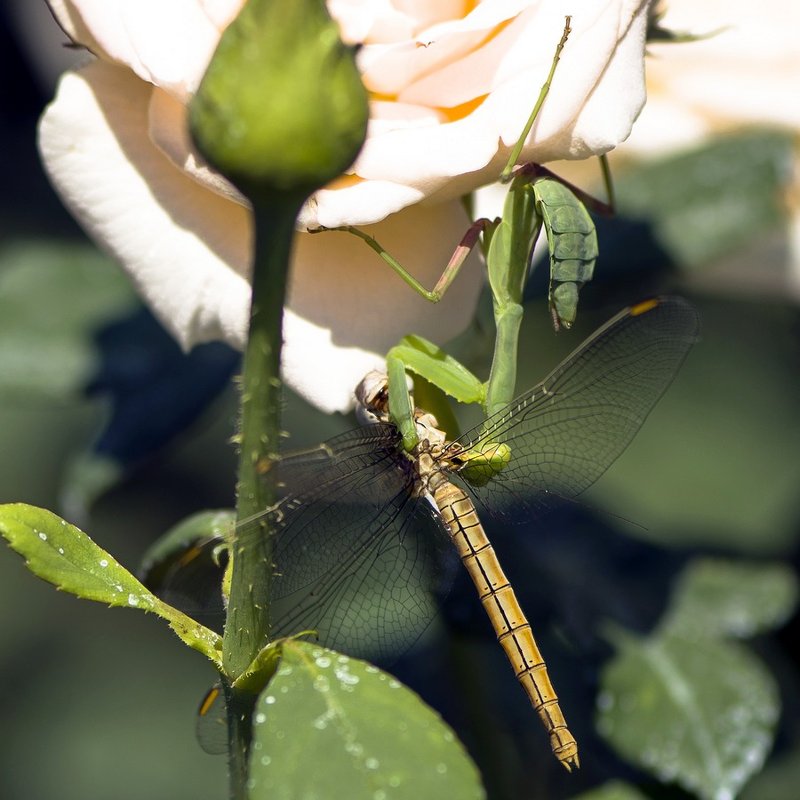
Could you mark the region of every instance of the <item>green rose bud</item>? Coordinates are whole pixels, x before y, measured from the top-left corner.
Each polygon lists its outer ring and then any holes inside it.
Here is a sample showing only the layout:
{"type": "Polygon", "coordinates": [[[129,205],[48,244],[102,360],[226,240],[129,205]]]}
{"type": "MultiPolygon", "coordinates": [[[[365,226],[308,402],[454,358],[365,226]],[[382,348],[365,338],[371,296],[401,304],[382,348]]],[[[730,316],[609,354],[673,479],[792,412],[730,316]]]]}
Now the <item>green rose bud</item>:
{"type": "Polygon", "coordinates": [[[289,195],[302,200],[341,174],[354,160],[364,140],[368,115],[367,95],[354,62],[354,49],[342,43],[336,23],[330,18],[323,0],[249,0],[224,33],[189,109],[191,131],[198,148],[208,162],[253,201],[274,200],[274,195],[289,195]]]}

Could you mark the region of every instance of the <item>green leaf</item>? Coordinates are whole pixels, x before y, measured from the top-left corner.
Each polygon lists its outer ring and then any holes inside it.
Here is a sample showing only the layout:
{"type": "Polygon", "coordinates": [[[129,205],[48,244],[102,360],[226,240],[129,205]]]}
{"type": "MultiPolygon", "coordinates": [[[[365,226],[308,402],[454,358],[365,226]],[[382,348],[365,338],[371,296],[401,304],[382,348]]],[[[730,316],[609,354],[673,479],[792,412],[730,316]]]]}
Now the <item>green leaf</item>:
{"type": "Polygon", "coordinates": [[[763,665],[739,643],[686,637],[674,631],[642,640],[617,631],[613,637],[620,650],[601,674],[602,692],[598,700],[598,729],[623,757],[665,782],[675,782],[705,800],[733,798],[749,777],[760,769],[771,746],[779,711],[777,688],[763,665]]]}
{"type": "Polygon", "coordinates": [[[250,797],[254,800],[286,800],[303,797],[319,797],[328,800],[367,798],[371,800],[417,800],[436,797],[465,799],[485,797],[477,770],[450,729],[419,697],[388,675],[370,664],[302,641],[287,641],[283,647],[282,661],[275,676],[260,697],[255,710],[250,776],[250,797]]]}
{"type": "Polygon", "coordinates": [[[482,403],[484,398],[484,387],[481,381],[459,362],[433,343],[419,336],[410,335],[403,338],[400,343],[391,349],[388,355],[400,359],[408,370],[422,377],[461,403],[482,403]]]}
{"type": "Polygon", "coordinates": [[[600,787],[584,793],[574,796],[573,800],[647,800],[646,796],[629,784],[616,780],[610,781],[600,787]]]}
{"type": "Polygon", "coordinates": [[[668,613],[661,627],[689,637],[730,635],[741,638],[749,637],[779,626],[785,622],[795,609],[797,602],[797,580],[792,570],[784,564],[739,563],[720,559],[696,559],[681,575],[668,613]]]}
{"type": "Polygon", "coordinates": [[[0,532],[7,540],[12,548],[24,558],[29,569],[37,576],[61,589],[83,598],[121,607],[133,608],[155,613],[165,619],[182,641],[205,655],[219,668],[221,653],[221,642],[219,636],[176,609],[163,602],[149,591],[110,555],[94,543],[86,534],[49,511],[25,504],[0,504],[0,532]]]}

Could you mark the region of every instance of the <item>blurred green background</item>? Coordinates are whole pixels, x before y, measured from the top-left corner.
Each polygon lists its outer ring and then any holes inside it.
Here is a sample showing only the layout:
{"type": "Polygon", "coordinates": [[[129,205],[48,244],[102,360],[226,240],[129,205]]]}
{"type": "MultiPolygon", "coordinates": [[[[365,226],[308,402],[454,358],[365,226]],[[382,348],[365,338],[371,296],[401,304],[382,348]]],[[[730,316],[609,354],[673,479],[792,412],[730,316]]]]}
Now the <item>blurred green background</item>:
{"type": "MultiPolygon", "coordinates": [[[[576,332],[554,338],[548,325],[541,266],[531,286],[519,386],[530,384],[619,307],[654,292],[677,291],[693,299],[703,316],[702,340],[632,446],[587,496],[586,509],[607,511],[602,520],[567,522],[556,545],[544,536],[541,561],[569,589],[595,583],[645,631],[662,609],[675,566],[697,553],[776,560],[797,567],[800,528],[799,319],[791,287],[785,194],[794,148],[790,138],[767,132],[744,132],[705,151],[619,173],[620,221],[599,223],[601,251],[597,281],[586,289],[576,332]],[[618,544],[643,558],[628,570],[608,566],[618,544]],[[635,585],[651,573],[662,600],[635,585]],[[588,535],[594,550],[579,550],[588,535]]],[[[42,174],[35,148],[35,123],[53,88],[34,74],[4,7],[0,13],[2,191],[0,195],[0,502],[25,501],[65,513],[126,565],[135,567],[150,542],[193,510],[231,505],[235,458],[229,442],[235,416],[235,395],[227,386],[237,358],[222,347],[196,353],[177,387],[167,381],[182,357],[139,305],[118,268],[95,250],[62,207],[42,174]],[[156,409],[168,420],[163,427],[136,428],[156,409]],[[107,482],[112,487],[93,504],[92,497],[107,482]]],[[[29,575],[18,557],[5,550],[0,553],[0,666],[0,797],[41,799],[218,798],[226,794],[225,759],[204,755],[194,740],[194,711],[215,675],[156,619],[104,608],[57,592],[29,575]]],[[[754,800],[792,800],[800,777],[797,621],[795,617],[782,631],[755,644],[778,679],[785,709],[773,757],[744,793],[754,800]]],[[[325,416],[287,395],[285,426],[297,447],[313,443],[351,425],[349,419],[325,416]]],[[[490,349],[488,297],[484,299],[474,327],[454,345],[456,354],[483,375],[490,349]]],[[[477,646],[459,633],[458,591],[450,651],[466,648],[469,659],[490,659],[477,683],[497,681],[521,705],[506,665],[469,649],[477,646]]],[[[549,778],[525,797],[568,797],[604,777],[590,768],[571,783],[549,778]]],[[[582,668],[580,650],[572,650],[572,664],[556,658],[557,667],[596,679],[597,653],[582,668]]],[[[426,685],[424,671],[406,679],[433,702],[440,687],[426,685]]],[[[591,736],[592,692],[576,727],[591,736]]],[[[523,745],[550,757],[538,730],[523,745]]],[[[679,790],[653,789],[655,797],[688,797],[679,790]]],[[[511,727],[496,734],[503,744],[512,736],[511,727]]],[[[538,558],[532,533],[525,546],[538,558]]],[[[480,747],[481,736],[467,737],[470,747],[480,747]]],[[[597,764],[609,755],[598,749],[597,764]]]]}

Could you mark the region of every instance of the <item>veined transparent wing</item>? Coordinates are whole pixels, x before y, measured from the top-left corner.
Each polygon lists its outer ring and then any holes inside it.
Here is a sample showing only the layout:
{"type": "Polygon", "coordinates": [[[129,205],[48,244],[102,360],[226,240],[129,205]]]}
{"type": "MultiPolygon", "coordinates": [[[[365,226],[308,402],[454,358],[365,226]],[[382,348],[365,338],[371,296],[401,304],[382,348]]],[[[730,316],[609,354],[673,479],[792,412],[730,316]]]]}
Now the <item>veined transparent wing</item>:
{"type": "MultiPolygon", "coordinates": [[[[439,556],[450,553],[445,533],[427,502],[414,497],[415,480],[409,460],[401,453],[399,436],[393,425],[375,425],[345,433],[325,443],[320,450],[287,457],[278,464],[278,481],[286,486],[287,494],[273,513],[275,534],[271,616],[273,638],[314,629],[324,645],[358,656],[387,659],[408,649],[420,636],[436,612],[432,591],[440,579],[439,556]]],[[[262,535],[257,519],[238,526],[236,536],[262,535]]]]}
{"type": "Polygon", "coordinates": [[[699,317],[689,302],[677,297],[661,297],[624,309],[596,332],[535,387],[456,441],[461,448],[486,452],[497,444],[508,445],[510,458],[504,468],[496,472],[485,486],[465,485],[490,510],[501,514],[508,505],[533,513],[552,503],[553,497],[573,498],[594,483],[626,448],[673,379],[699,334],[699,317]]]}

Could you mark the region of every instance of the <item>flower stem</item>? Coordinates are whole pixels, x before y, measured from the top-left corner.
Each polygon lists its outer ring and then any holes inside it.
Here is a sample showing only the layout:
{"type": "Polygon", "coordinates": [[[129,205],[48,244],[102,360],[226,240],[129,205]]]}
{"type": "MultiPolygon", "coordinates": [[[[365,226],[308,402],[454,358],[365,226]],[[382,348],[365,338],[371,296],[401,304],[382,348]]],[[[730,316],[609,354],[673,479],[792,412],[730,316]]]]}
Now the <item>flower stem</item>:
{"type": "MultiPolygon", "coordinates": [[[[282,320],[294,226],[303,199],[289,195],[281,197],[285,203],[254,203],[255,225],[255,251],[249,337],[244,357],[241,384],[240,453],[237,493],[237,522],[248,520],[275,504],[275,480],[273,466],[278,454],[281,400],[279,371],[282,341],[282,320]]],[[[272,568],[272,530],[270,517],[266,516],[234,541],[229,607],[223,640],[223,661],[226,678],[230,682],[241,675],[268,641],[270,624],[269,597],[272,568]]],[[[255,696],[242,697],[231,685],[227,686],[231,796],[238,799],[247,797],[247,758],[250,744],[251,718],[255,696]]]]}

